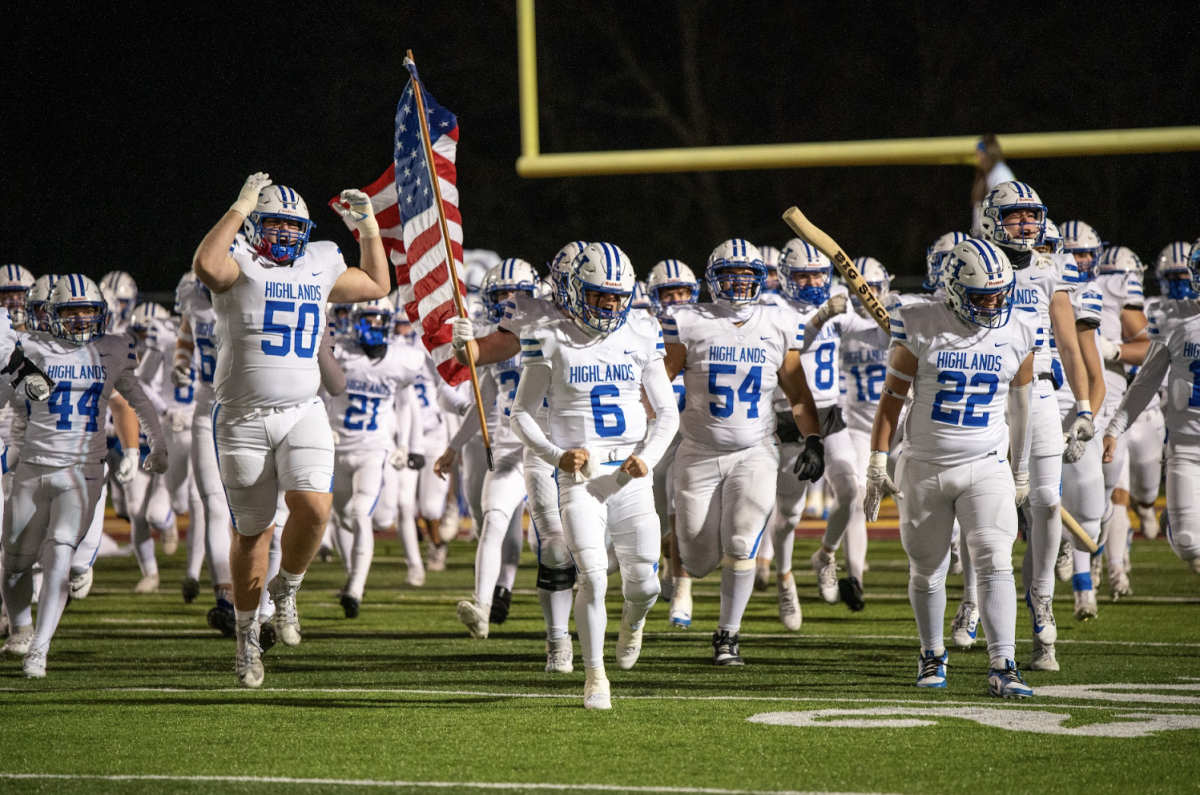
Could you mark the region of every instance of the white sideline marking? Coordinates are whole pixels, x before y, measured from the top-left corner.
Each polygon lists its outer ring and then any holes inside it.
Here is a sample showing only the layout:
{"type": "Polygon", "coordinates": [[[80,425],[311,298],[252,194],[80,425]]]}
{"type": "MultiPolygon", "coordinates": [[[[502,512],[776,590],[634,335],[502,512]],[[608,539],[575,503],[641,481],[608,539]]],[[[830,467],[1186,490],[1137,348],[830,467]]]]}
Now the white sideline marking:
{"type": "Polygon", "coordinates": [[[175,624],[186,625],[194,625],[199,623],[199,619],[181,618],[136,619],[129,619],[102,617],[97,621],[104,624],[125,625],[175,624]]]}
{"type": "Polygon", "coordinates": [[[490,790],[533,790],[607,792],[674,793],[684,795],[875,795],[867,793],[824,792],[789,790],[760,790],[669,786],[665,787],[622,785],[532,782],[526,783],[410,781],[388,781],[384,780],[239,776],[202,776],[135,774],[119,775],[28,773],[0,773],[0,779],[27,780],[155,781],[273,784],[405,788],[464,788],[490,790]]]}
{"type": "MultiPolygon", "coordinates": [[[[919,636],[854,634],[842,635],[817,635],[798,633],[743,633],[739,636],[750,639],[807,639],[830,640],[846,639],[863,640],[896,640],[919,641],[919,636]]],[[[1182,643],[1065,639],[1059,638],[1055,644],[1107,645],[1130,646],[1200,648],[1200,643],[1182,643]]],[[[688,637],[688,633],[680,630],[644,631],[644,637],[688,637]]],[[[1032,639],[1018,638],[1016,643],[1032,643],[1032,639]]]]}
{"type": "MultiPolygon", "coordinates": [[[[244,688],[123,687],[119,688],[80,688],[67,691],[71,693],[92,692],[115,693],[167,693],[190,694],[225,693],[251,694],[256,693],[288,694],[293,693],[316,693],[334,695],[387,695],[464,696],[540,700],[566,699],[579,700],[581,693],[532,693],[404,688],[265,688],[250,691],[244,688]]],[[[994,702],[964,701],[933,701],[925,699],[805,697],[769,696],[746,696],[622,695],[618,693],[614,696],[620,700],[637,701],[761,702],[863,704],[895,704],[925,707],[955,706],[978,707],[984,702],[998,708],[1035,708],[1047,706],[1045,702],[1005,701],[994,702]]],[[[1042,687],[1035,690],[1035,696],[1041,696],[1043,690],[1069,690],[1069,694],[1050,694],[1046,697],[1134,702],[1177,703],[1186,706],[1197,700],[1180,696],[1178,700],[1149,694],[1143,698],[1132,692],[1111,697],[1099,691],[1104,688],[1141,688],[1145,689],[1187,687],[1168,685],[1087,685],[1083,686],[1042,687]],[[1076,694],[1075,688],[1091,688],[1090,692],[1076,694]]],[[[1166,710],[1150,707],[1132,707],[1120,706],[1122,710],[1191,714],[1189,709],[1166,710]]],[[[17,687],[3,687],[0,692],[50,694],[61,691],[34,691],[17,687]]],[[[1071,709],[1115,709],[1115,705],[1072,705],[1071,709]]]]}

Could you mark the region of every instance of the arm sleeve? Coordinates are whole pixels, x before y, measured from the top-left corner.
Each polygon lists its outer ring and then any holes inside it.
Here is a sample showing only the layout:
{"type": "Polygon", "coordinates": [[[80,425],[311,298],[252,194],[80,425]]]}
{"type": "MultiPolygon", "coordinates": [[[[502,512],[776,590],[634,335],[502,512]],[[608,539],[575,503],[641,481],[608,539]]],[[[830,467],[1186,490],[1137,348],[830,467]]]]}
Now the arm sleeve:
{"type": "Polygon", "coordinates": [[[20,452],[24,444],[29,414],[29,407],[25,400],[13,400],[13,414],[8,443],[9,452],[7,458],[10,468],[19,458],[20,452]]]}
{"type": "Polygon", "coordinates": [[[556,468],[565,450],[552,443],[538,425],[534,415],[548,392],[553,374],[551,368],[544,366],[525,366],[511,412],[511,428],[515,435],[537,456],[556,468]]]}
{"type": "Polygon", "coordinates": [[[409,444],[412,426],[410,416],[415,397],[414,391],[411,384],[402,387],[397,390],[394,400],[394,412],[395,431],[393,440],[398,447],[409,449],[409,444]]]}
{"type": "Polygon", "coordinates": [[[1170,351],[1161,343],[1156,341],[1152,343],[1144,362],[1125,394],[1106,430],[1104,435],[1118,437],[1126,431],[1131,423],[1137,418],[1150,402],[1161,385],[1170,365],[1170,351]]]}
{"type": "Polygon", "coordinates": [[[121,374],[114,385],[115,390],[124,398],[136,414],[142,430],[149,441],[151,450],[166,450],[165,440],[154,405],[143,388],[133,369],[128,367],[121,374]]]}
{"type": "Polygon", "coordinates": [[[450,386],[440,379],[437,382],[437,404],[444,410],[459,416],[465,416],[469,413],[473,403],[472,390],[462,390],[450,386]]]}
{"type": "Polygon", "coordinates": [[[1028,464],[1031,448],[1032,436],[1029,432],[1030,428],[1030,396],[1032,389],[1032,383],[1021,386],[1014,385],[1010,387],[1007,410],[1010,438],[1010,453],[1013,472],[1023,472],[1028,470],[1028,464]]]}
{"type": "Polygon", "coordinates": [[[652,469],[661,459],[677,433],[679,425],[679,414],[675,394],[664,367],[660,359],[651,362],[643,372],[643,388],[652,408],[655,413],[655,420],[638,456],[652,469]]]}

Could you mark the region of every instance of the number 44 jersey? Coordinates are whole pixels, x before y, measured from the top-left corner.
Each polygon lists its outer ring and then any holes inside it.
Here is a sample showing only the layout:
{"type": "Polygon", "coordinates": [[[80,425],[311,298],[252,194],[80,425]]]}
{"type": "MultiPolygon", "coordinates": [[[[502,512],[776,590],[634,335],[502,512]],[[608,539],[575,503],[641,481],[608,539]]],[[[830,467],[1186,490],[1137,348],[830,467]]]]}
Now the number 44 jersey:
{"type": "Polygon", "coordinates": [[[665,342],[685,345],[687,352],[683,373],[687,404],[680,418],[680,432],[683,438],[715,451],[730,452],[749,448],[772,441],[776,429],[771,397],[777,386],[778,372],[789,349],[800,349],[803,343],[803,324],[793,310],[765,304],[756,305],[750,318],[739,327],[722,307],[712,304],[693,304],[673,307],[663,321],[665,342]]]}
{"type": "Polygon", "coordinates": [[[134,389],[141,395],[141,388],[136,375],[135,341],[130,334],[108,335],[82,346],[67,343],[46,333],[33,332],[23,336],[22,345],[25,352],[55,383],[55,388],[47,402],[28,402],[28,419],[20,461],[55,467],[102,463],[107,455],[107,444],[104,424],[109,398],[114,390],[129,398],[134,389]]]}
{"type": "Polygon", "coordinates": [[[918,359],[918,370],[910,391],[913,399],[905,424],[906,455],[941,466],[954,466],[974,461],[994,453],[1006,461],[1009,437],[1005,411],[1009,385],[1029,353],[1042,348],[1044,333],[1035,314],[1012,310],[1005,326],[990,329],[966,323],[945,303],[926,303],[894,307],[890,316],[893,342],[906,348],[918,359]]]}

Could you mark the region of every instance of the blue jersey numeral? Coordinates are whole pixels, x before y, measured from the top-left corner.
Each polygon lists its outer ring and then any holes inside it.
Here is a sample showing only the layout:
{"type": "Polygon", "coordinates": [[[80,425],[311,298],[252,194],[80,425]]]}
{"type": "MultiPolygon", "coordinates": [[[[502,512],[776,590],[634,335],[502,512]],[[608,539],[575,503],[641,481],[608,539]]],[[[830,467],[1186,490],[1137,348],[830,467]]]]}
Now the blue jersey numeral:
{"type": "Polygon", "coordinates": [[[189,375],[191,382],[185,387],[175,387],[174,392],[174,397],[176,402],[184,405],[191,404],[194,400],[194,383],[196,374],[194,369],[189,369],[189,375]]]}
{"type": "Polygon", "coordinates": [[[430,403],[427,393],[427,385],[422,381],[413,382],[413,387],[416,393],[418,399],[423,407],[429,407],[430,403]]]}
{"type": "Polygon", "coordinates": [[[815,379],[816,389],[825,390],[832,388],[835,378],[835,372],[834,361],[836,344],[832,342],[827,342],[814,349],[814,360],[816,364],[815,379]]]}
{"type": "Polygon", "coordinates": [[[937,378],[939,383],[953,386],[953,388],[938,391],[935,395],[932,408],[931,417],[934,421],[952,425],[961,425],[965,427],[987,427],[990,416],[990,412],[976,413],[977,408],[989,405],[997,390],[999,377],[991,373],[976,373],[968,380],[972,389],[987,387],[987,392],[973,394],[966,398],[965,411],[956,408],[946,409],[942,405],[956,403],[964,398],[968,382],[966,374],[960,371],[942,371],[937,378]]]}
{"type": "Polygon", "coordinates": [[[206,338],[197,338],[196,343],[200,359],[200,378],[203,383],[212,383],[214,379],[216,363],[215,347],[212,341],[206,338]]]}
{"type": "Polygon", "coordinates": [[[673,383],[672,386],[677,398],[678,410],[681,414],[686,409],[686,387],[682,384],[673,383]]]}
{"type": "Polygon", "coordinates": [[[1189,367],[1189,371],[1193,374],[1193,380],[1192,393],[1188,403],[1188,407],[1193,407],[1200,406],[1200,359],[1192,361],[1189,367]]]}
{"type": "Polygon", "coordinates": [[[298,358],[312,358],[315,354],[318,336],[321,330],[319,321],[320,309],[316,303],[302,303],[297,311],[295,302],[268,300],[265,304],[263,331],[267,334],[279,334],[281,339],[277,342],[262,340],[261,347],[264,353],[270,356],[285,356],[294,351],[298,358]],[[296,313],[295,331],[287,322],[281,322],[275,315],[296,313]]]}
{"type": "Polygon", "coordinates": [[[503,412],[506,416],[510,415],[510,408],[515,398],[515,394],[519,384],[520,376],[520,372],[515,370],[507,370],[500,373],[499,381],[502,389],[506,384],[511,383],[513,388],[508,392],[507,405],[503,412]]]}
{"type": "Polygon", "coordinates": [[[857,391],[857,398],[858,402],[878,401],[881,397],[882,388],[886,377],[886,366],[877,363],[865,366],[861,368],[857,365],[851,367],[850,372],[855,380],[857,391]]]}
{"type": "Polygon", "coordinates": [[[593,413],[594,427],[598,436],[602,438],[608,438],[622,435],[626,429],[626,421],[622,408],[617,405],[606,405],[601,402],[602,398],[610,397],[614,398],[619,397],[620,392],[617,386],[613,384],[598,384],[592,388],[590,395],[593,413]]]}
{"type": "Polygon", "coordinates": [[[732,364],[710,364],[709,369],[709,393],[721,401],[710,401],[709,406],[711,415],[720,418],[727,418],[733,416],[735,400],[739,400],[747,405],[747,418],[753,419],[759,416],[758,406],[761,397],[762,367],[758,365],[752,367],[735,392],[734,387],[718,384],[718,375],[737,375],[737,366],[732,364]]]}
{"type": "Polygon", "coordinates": [[[356,393],[352,393],[348,395],[349,404],[346,411],[343,423],[344,427],[349,430],[365,431],[373,431],[378,429],[377,421],[378,411],[382,398],[356,393]],[[370,418],[364,429],[364,419],[351,419],[361,415],[365,417],[369,414],[370,418]]]}
{"type": "Polygon", "coordinates": [[[48,410],[57,416],[56,430],[71,430],[73,426],[71,417],[74,412],[87,419],[84,430],[88,432],[98,431],[99,403],[103,388],[103,382],[93,382],[83,392],[77,402],[72,406],[72,391],[73,383],[69,381],[59,381],[48,402],[48,410]]]}

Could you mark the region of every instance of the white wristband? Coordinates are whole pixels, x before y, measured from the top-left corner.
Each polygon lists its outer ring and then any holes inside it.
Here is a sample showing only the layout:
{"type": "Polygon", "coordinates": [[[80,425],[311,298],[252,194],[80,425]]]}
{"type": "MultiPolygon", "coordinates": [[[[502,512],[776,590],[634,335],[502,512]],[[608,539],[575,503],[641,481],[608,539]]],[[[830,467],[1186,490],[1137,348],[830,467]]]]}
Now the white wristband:
{"type": "Polygon", "coordinates": [[[1077,414],[1087,413],[1091,414],[1092,412],[1090,404],[1090,400],[1077,400],[1076,407],[1077,414]]]}

